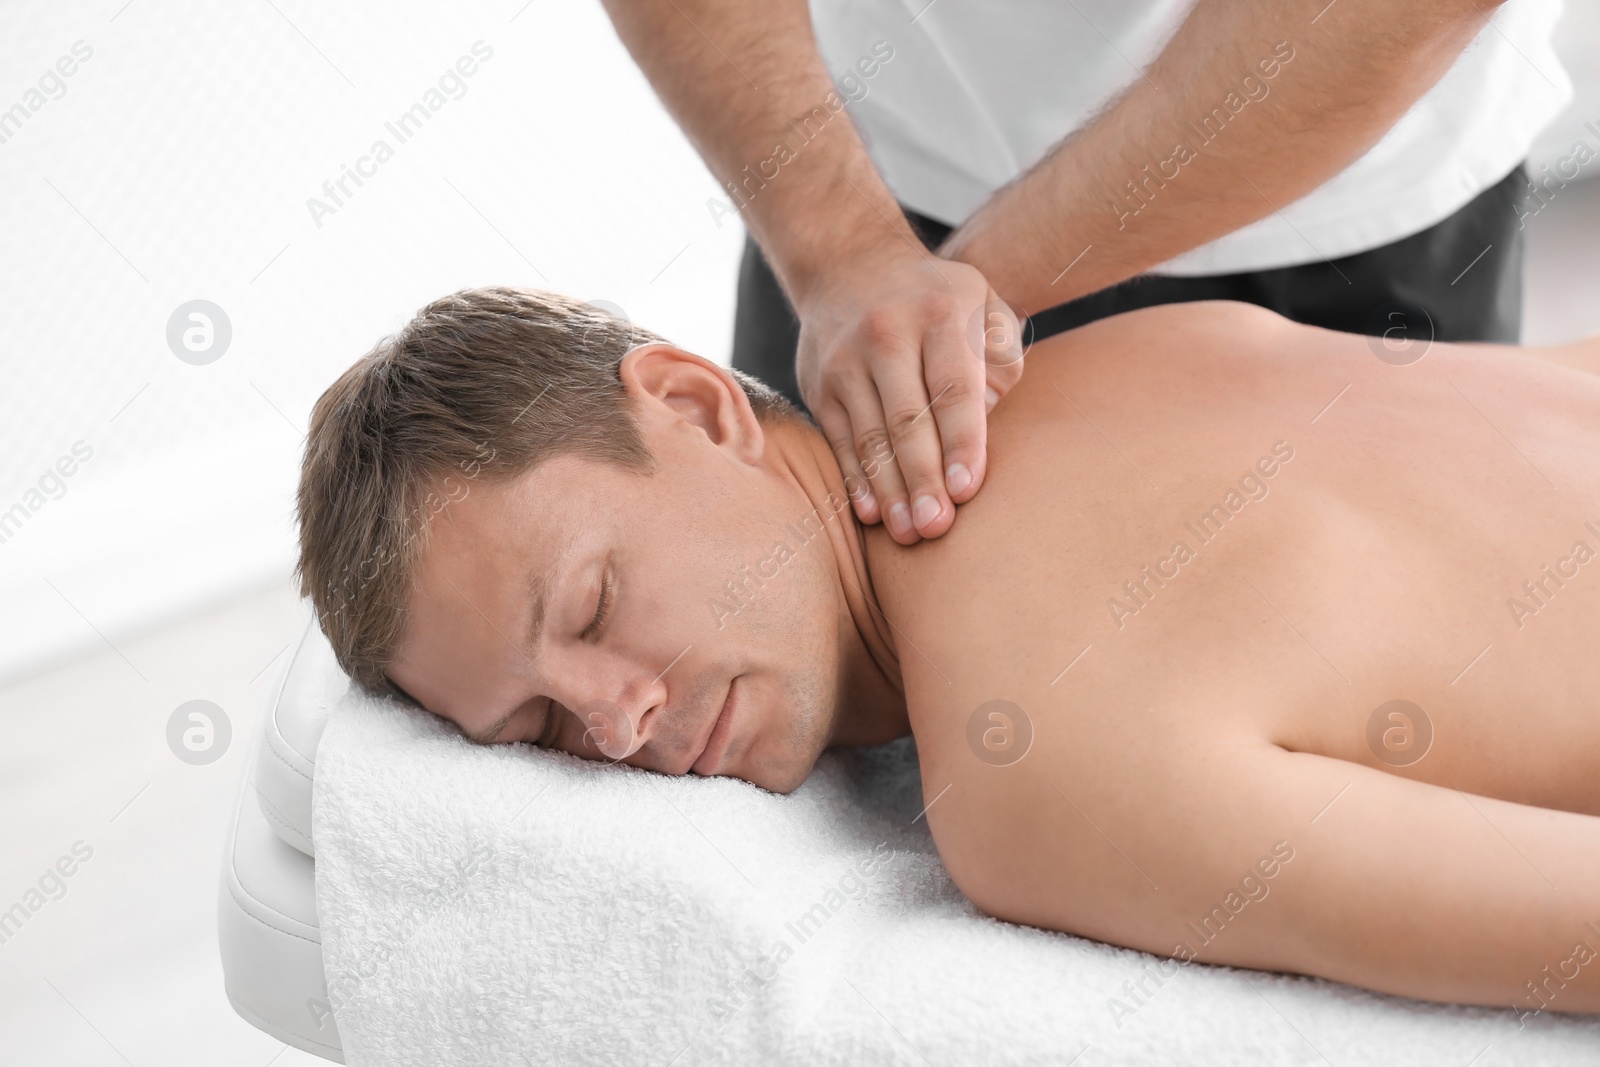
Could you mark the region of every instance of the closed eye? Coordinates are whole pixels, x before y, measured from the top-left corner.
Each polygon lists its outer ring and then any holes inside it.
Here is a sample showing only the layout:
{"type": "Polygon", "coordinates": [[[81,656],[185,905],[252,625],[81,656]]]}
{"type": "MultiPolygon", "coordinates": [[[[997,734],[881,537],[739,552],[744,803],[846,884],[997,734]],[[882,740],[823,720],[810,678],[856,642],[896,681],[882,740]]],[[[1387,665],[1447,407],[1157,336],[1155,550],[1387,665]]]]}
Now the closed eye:
{"type": "Polygon", "coordinates": [[[607,576],[603,575],[595,614],[590,623],[580,635],[582,639],[586,640],[598,635],[608,619],[612,607],[611,586],[607,576]]]}

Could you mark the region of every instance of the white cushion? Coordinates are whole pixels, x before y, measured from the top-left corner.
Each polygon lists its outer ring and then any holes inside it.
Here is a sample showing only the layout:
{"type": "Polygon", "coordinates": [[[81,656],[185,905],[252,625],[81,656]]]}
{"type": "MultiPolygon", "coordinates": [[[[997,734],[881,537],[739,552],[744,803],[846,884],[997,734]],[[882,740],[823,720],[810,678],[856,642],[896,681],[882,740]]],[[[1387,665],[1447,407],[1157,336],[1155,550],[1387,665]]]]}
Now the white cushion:
{"type": "Polygon", "coordinates": [[[332,649],[313,616],[308,621],[286,665],[280,666],[265,712],[263,743],[259,746],[255,774],[258,801],[262,811],[282,839],[309,856],[314,856],[311,819],[312,783],[315,754],[329,711],[352,683],[338,665],[332,649]]]}
{"type": "Polygon", "coordinates": [[[249,1022],[282,1041],[334,1061],[344,1063],[338,1029],[328,1003],[316,904],[310,811],[315,752],[330,707],[349,686],[313,616],[269,687],[262,732],[256,739],[229,828],[219,889],[218,932],[227,995],[235,1010],[249,1022]]]}

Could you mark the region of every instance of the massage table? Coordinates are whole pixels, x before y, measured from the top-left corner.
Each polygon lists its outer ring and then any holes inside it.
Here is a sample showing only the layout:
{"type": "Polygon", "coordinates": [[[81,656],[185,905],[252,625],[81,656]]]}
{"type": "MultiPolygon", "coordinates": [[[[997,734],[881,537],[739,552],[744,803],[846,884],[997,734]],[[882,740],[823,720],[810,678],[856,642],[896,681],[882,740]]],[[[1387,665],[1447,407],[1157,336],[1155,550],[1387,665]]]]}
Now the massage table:
{"type": "Polygon", "coordinates": [[[336,1062],[389,1067],[529,1063],[640,1063],[666,1067],[814,1064],[1217,1064],[1556,1065],[1600,1062],[1600,1018],[1426,1003],[1317,979],[1172,960],[983,916],[950,882],[927,830],[913,739],[825,753],[802,788],[781,796],[732,778],[671,777],[519,745],[474,746],[431,714],[359,693],[310,619],[273,679],[229,831],[219,894],[219,939],[228,998],[241,1017],[284,1042],[336,1062]]]}

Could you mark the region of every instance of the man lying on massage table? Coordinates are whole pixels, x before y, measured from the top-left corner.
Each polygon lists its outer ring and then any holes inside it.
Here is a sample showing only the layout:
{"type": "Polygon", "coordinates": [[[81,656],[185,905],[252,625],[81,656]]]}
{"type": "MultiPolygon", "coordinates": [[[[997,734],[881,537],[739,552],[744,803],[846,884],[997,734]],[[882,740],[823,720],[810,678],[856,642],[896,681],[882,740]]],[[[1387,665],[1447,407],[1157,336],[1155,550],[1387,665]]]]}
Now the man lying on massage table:
{"type": "Polygon", "coordinates": [[[1034,345],[1023,378],[990,415],[987,482],[944,536],[906,548],[857,521],[826,440],[765,387],[574,300],[534,290],[482,289],[440,299],[343,375],[316,404],[300,488],[301,580],[345,669],[363,689],[409,698],[484,743],[528,743],[671,774],[731,775],[781,793],[801,785],[823,749],[916,737],[928,826],[954,883],[986,914],[1189,960],[1310,974],[1422,999],[1600,1012],[1600,372],[1600,337],[1558,349],[1438,343],[1396,355],[1380,339],[1303,327],[1250,304],[1211,302],[1156,306],[1096,322],[1034,345]]]}

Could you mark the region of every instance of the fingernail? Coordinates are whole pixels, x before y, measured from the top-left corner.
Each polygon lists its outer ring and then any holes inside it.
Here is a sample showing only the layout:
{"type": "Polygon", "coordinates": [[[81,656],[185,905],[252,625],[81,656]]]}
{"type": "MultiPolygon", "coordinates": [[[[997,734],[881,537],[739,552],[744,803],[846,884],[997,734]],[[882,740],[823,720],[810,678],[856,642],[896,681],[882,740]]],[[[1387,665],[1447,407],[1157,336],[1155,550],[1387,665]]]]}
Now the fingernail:
{"type": "Polygon", "coordinates": [[[986,387],[985,391],[986,401],[986,410],[991,410],[997,403],[999,399],[998,393],[991,387],[986,387]]]}
{"type": "Polygon", "coordinates": [[[953,495],[962,492],[970,485],[972,478],[970,471],[961,463],[953,463],[948,466],[946,471],[947,489],[953,495]]]}
{"type": "Polygon", "coordinates": [[[934,498],[926,495],[916,497],[913,508],[913,516],[915,524],[919,530],[926,528],[933,521],[937,518],[940,512],[940,506],[934,498]]]}
{"type": "Polygon", "coordinates": [[[912,528],[909,508],[903,501],[895,501],[888,509],[887,521],[893,533],[903,535],[911,532],[912,528]]]}

